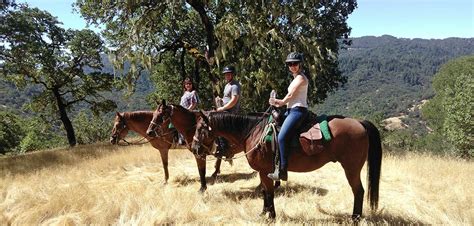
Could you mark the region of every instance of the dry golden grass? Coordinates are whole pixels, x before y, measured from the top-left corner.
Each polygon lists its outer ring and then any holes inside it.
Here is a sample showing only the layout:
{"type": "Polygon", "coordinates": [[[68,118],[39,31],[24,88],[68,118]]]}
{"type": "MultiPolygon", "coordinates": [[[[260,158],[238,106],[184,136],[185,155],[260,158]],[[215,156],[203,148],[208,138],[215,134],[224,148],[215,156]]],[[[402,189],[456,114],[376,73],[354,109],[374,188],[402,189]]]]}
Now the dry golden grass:
{"type": "MultiPolygon", "coordinates": [[[[220,178],[202,195],[197,192],[200,186],[195,162],[192,155],[186,150],[170,150],[170,181],[165,186],[160,154],[148,145],[120,147],[99,144],[78,147],[71,150],[58,150],[38,152],[20,156],[0,158],[0,224],[25,225],[50,224],[55,225],[98,224],[102,225],[117,224],[139,225],[162,224],[230,224],[234,225],[267,224],[266,219],[258,216],[263,206],[263,201],[255,189],[259,182],[258,176],[248,165],[244,158],[235,159],[233,167],[223,162],[220,178]]],[[[383,223],[387,224],[429,224],[474,225],[474,188],[473,184],[474,164],[468,161],[412,154],[405,156],[387,156],[383,158],[379,210],[371,213],[365,201],[363,224],[383,223]]],[[[341,167],[336,163],[330,163],[318,170],[310,173],[289,173],[290,181],[282,186],[276,193],[275,202],[277,214],[275,225],[309,223],[315,224],[350,223],[349,217],[352,211],[352,194],[341,167]]],[[[213,171],[213,161],[209,161],[207,170],[209,176],[213,171]]],[[[367,176],[364,168],[361,176],[367,176]]]]}

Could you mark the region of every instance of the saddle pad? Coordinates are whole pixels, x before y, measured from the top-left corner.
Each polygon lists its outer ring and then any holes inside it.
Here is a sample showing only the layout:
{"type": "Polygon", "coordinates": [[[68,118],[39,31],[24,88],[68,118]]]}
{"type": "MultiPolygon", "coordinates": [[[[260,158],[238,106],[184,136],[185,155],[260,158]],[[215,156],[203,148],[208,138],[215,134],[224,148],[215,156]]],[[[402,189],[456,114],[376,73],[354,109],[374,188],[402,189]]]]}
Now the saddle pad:
{"type": "MultiPolygon", "coordinates": [[[[274,128],[270,127],[269,128],[266,133],[265,136],[264,140],[266,141],[264,142],[270,142],[272,141],[273,129],[274,128]]],[[[271,114],[268,119],[268,121],[270,124],[273,120],[273,116],[271,114]]]]}
{"type": "Polygon", "coordinates": [[[300,136],[309,140],[319,140],[323,138],[325,142],[329,142],[331,139],[327,118],[327,115],[319,115],[316,120],[316,124],[311,127],[310,129],[305,132],[300,134],[300,136]]]}

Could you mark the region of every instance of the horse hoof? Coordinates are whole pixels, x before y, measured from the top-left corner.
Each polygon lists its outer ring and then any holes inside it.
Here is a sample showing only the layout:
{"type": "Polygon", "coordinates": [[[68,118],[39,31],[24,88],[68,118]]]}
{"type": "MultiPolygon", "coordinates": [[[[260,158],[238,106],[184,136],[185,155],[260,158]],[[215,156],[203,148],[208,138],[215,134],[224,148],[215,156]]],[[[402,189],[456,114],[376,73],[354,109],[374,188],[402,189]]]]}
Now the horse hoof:
{"type": "Polygon", "coordinates": [[[362,219],[361,215],[357,214],[353,214],[352,217],[351,216],[353,222],[360,222],[361,218],[362,219]]]}
{"type": "Polygon", "coordinates": [[[270,212],[269,214],[269,218],[272,220],[274,220],[276,217],[276,213],[274,212],[270,212]]]}
{"type": "Polygon", "coordinates": [[[202,187],[199,189],[199,193],[201,193],[201,194],[205,192],[207,189],[207,187],[202,187]]]}

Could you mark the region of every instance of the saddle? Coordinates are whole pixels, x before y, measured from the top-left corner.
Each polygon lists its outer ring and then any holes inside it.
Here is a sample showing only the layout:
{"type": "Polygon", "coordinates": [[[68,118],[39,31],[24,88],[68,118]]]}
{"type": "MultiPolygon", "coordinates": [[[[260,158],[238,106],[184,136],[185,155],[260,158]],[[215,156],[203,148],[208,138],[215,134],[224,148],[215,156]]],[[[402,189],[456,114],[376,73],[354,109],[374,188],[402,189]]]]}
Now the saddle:
{"type": "Polygon", "coordinates": [[[331,140],[331,136],[327,119],[326,115],[315,116],[317,115],[310,113],[309,120],[302,124],[311,126],[307,129],[305,129],[309,126],[304,126],[301,131],[299,138],[299,142],[301,145],[302,149],[306,154],[311,155],[317,154],[323,151],[328,142],[331,140]]]}
{"type": "MultiPolygon", "coordinates": [[[[295,137],[289,145],[294,148],[300,147],[303,152],[308,155],[314,155],[322,152],[331,139],[331,135],[328,123],[327,115],[323,115],[317,116],[314,112],[309,111],[307,116],[302,122],[298,132],[299,136],[295,136],[295,137]]],[[[272,117],[276,125],[276,129],[278,132],[284,120],[283,114],[279,114],[282,112],[274,111],[272,113],[272,117]]],[[[268,141],[272,140],[271,137],[265,139],[268,141]]],[[[275,137],[276,135],[274,132],[273,134],[275,137]]]]}

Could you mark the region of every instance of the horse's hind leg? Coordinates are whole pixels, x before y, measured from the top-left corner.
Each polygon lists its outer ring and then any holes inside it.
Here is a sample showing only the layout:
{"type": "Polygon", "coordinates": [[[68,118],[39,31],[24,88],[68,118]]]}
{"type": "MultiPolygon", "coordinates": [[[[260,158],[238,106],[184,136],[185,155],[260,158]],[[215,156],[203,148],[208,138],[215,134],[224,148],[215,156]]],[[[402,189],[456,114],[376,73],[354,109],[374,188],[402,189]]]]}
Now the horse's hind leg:
{"type": "Polygon", "coordinates": [[[362,215],[363,203],[364,191],[365,193],[360,177],[360,169],[358,170],[349,169],[343,166],[344,168],[345,174],[348,181],[351,187],[354,197],[353,213],[352,217],[354,220],[358,220],[362,215]]]}
{"type": "Polygon", "coordinates": [[[169,149],[159,149],[159,150],[161,157],[164,170],[165,178],[165,184],[166,184],[169,178],[168,165],[168,155],[169,149]]]}

